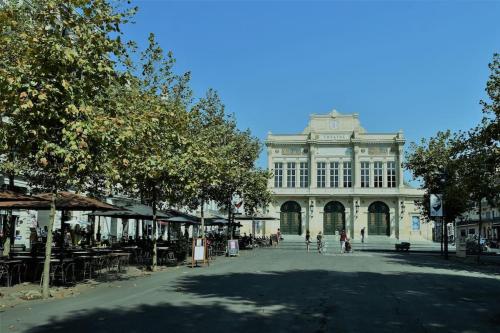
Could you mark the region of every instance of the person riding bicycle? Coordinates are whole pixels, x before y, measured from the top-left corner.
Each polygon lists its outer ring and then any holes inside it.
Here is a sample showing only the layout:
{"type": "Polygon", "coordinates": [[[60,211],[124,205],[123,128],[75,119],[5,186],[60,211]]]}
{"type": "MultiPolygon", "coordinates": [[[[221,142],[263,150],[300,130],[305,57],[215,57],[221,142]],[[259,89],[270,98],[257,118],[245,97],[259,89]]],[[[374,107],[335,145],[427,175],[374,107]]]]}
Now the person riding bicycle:
{"type": "Polygon", "coordinates": [[[323,247],[323,239],[322,241],[323,237],[322,232],[320,231],[317,236],[317,241],[318,253],[322,253],[323,247]]]}

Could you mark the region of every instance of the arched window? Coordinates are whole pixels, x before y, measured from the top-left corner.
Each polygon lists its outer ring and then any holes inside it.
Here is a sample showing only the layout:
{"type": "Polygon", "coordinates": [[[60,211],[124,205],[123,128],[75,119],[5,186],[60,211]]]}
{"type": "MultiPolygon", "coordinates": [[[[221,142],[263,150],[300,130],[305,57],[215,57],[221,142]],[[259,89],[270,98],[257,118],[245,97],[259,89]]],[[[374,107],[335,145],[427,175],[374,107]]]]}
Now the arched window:
{"type": "Polygon", "coordinates": [[[369,214],[368,219],[368,235],[381,235],[390,236],[390,216],[389,207],[385,203],[378,201],[371,203],[368,209],[369,214]]]}
{"type": "Polygon", "coordinates": [[[280,223],[280,230],[282,234],[295,235],[301,235],[301,207],[297,202],[293,201],[287,201],[281,206],[280,223]]]}
{"type": "Polygon", "coordinates": [[[341,230],[345,230],[345,208],[343,204],[337,201],[330,201],[325,205],[324,210],[324,214],[323,231],[325,235],[335,235],[336,231],[340,233],[341,230]]]}

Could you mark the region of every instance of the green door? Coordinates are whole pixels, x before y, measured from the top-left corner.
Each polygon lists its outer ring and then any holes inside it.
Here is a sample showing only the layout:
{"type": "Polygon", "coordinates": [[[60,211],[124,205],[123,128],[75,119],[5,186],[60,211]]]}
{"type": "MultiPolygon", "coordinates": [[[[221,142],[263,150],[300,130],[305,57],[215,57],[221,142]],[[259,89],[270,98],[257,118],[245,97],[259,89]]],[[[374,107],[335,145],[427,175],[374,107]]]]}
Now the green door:
{"type": "Polygon", "coordinates": [[[280,220],[280,230],[282,234],[287,235],[301,235],[301,209],[299,204],[293,201],[288,201],[282,205],[281,209],[280,220]]]}
{"type": "Polygon", "coordinates": [[[368,223],[368,235],[381,235],[390,236],[390,222],[389,209],[387,205],[381,202],[376,202],[371,204],[369,208],[368,223]]]}
{"type": "Polygon", "coordinates": [[[345,230],[345,208],[341,203],[336,201],[332,201],[327,204],[324,209],[324,220],[323,231],[325,235],[335,235],[336,231],[340,233],[341,230],[345,230]]]}

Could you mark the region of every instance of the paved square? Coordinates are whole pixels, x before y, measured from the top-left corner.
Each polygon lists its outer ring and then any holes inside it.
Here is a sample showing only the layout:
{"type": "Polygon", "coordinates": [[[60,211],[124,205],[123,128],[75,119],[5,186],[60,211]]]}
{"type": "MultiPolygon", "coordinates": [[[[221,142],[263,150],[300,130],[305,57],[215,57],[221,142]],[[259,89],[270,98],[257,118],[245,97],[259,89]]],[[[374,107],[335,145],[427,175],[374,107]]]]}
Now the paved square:
{"type": "Polygon", "coordinates": [[[276,248],[242,252],[239,258],[217,258],[209,267],[192,269],[186,267],[172,268],[145,278],[109,283],[73,298],[62,300],[34,301],[1,313],[0,332],[194,332],[198,330],[208,332],[474,332],[500,332],[500,277],[499,273],[471,271],[457,262],[446,262],[438,256],[406,254],[387,254],[360,252],[345,255],[309,253],[296,249],[276,248]]]}

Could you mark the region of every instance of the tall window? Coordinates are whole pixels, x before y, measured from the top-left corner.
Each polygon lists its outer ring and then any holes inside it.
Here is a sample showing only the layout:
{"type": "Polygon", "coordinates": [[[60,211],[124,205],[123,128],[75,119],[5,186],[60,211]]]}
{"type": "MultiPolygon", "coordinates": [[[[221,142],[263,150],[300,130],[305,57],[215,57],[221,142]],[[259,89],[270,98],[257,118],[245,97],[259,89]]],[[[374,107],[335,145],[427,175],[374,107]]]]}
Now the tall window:
{"type": "Polygon", "coordinates": [[[374,162],[374,187],[378,187],[379,188],[383,186],[383,177],[382,162],[374,162]]]}
{"type": "Polygon", "coordinates": [[[368,186],[369,188],[370,181],[370,177],[369,173],[370,169],[370,163],[368,162],[361,162],[360,170],[361,172],[361,187],[367,188],[368,186]]]}
{"type": "Polygon", "coordinates": [[[293,162],[288,162],[287,165],[287,187],[295,187],[296,183],[295,179],[296,175],[296,164],[293,162]]]}
{"type": "Polygon", "coordinates": [[[396,187],[396,171],[395,162],[388,162],[387,165],[387,186],[390,187],[396,187]]]}
{"type": "Polygon", "coordinates": [[[326,162],[318,162],[317,165],[317,186],[318,188],[322,188],[326,187],[326,162]]]}
{"type": "Polygon", "coordinates": [[[279,188],[283,186],[283,163],[281,162],[276,162],[274,166],[274,184],[275,188],[279,188]]]}
{"type": "Polygon", "coordinates": [[[308,176],[308,162],[300,162],[300,187],[304,188],[309,186],[308,185],[309,181],[308,176]]]}
{"type": "Polygon", "coordinates": [[[343,186],[346,187],[352,187],[352,166],[351,162],[343,162],[343,186]]]}
{"type": "Polygon", "coordinates": [[[331,162],[330,165],[330,187],[339,187],[339,163],[337,162],[331,162]]]}

